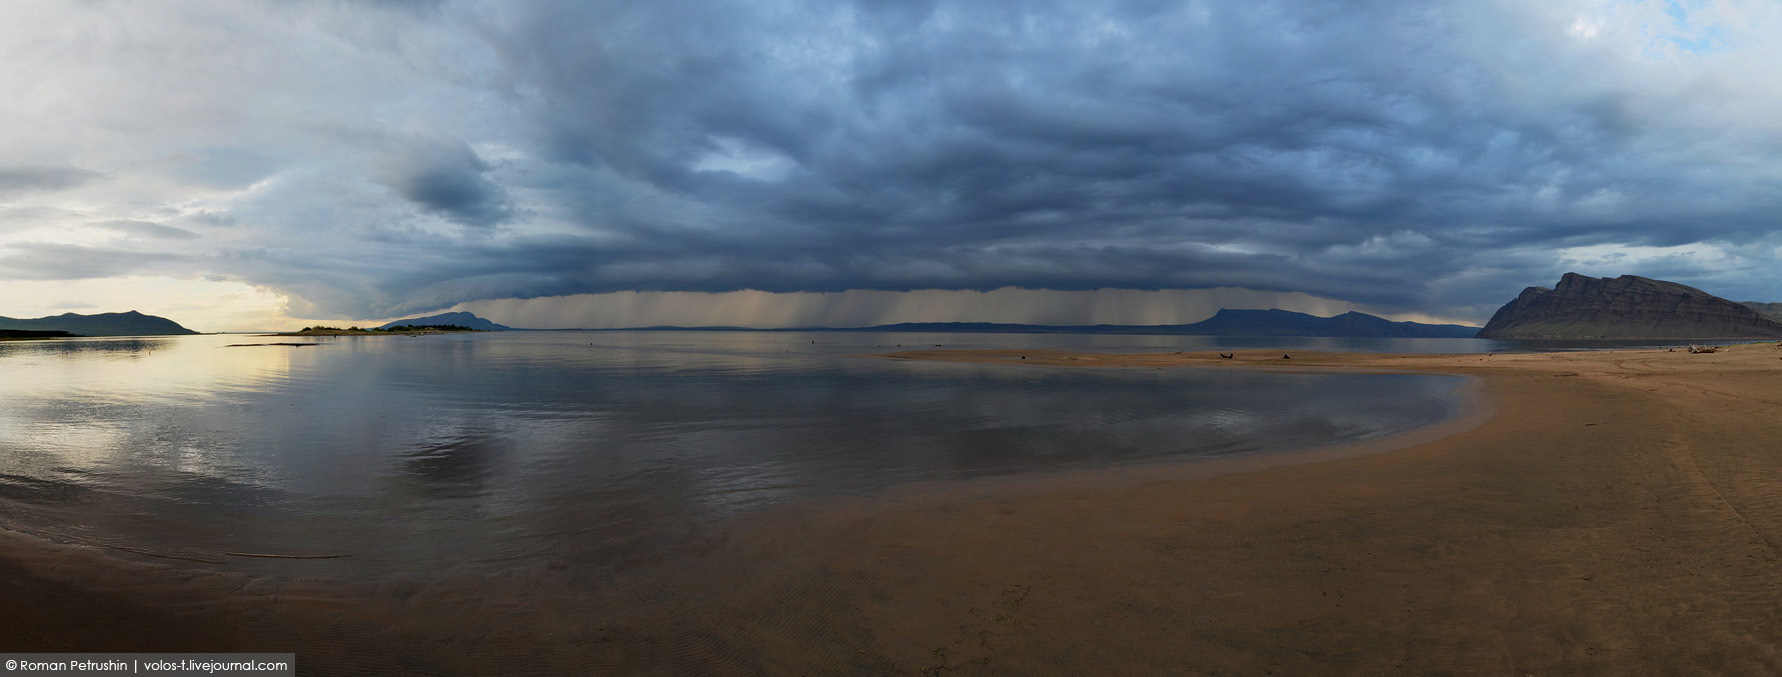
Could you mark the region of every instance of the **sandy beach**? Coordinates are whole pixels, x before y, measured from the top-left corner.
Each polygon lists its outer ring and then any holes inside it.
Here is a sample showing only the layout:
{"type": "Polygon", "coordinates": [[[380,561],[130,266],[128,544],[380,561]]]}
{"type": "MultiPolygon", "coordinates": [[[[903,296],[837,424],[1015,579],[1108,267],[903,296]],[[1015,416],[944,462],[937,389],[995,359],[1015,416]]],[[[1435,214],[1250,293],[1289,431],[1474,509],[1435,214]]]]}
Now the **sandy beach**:
{"type": "Polygon", "coordinates": [[[1661,350],[1489,355],[1382,355],[1261,352],[1125,355],[990,351],[913,351],[883,358],[1128,369],[1181,368],[1449,373],[1479,377],[1476,409],[1456,422],[1362,445],[1219,462],[1158,464],[904,486],[866,497],[795,502],[737,521],[594,586],[558,568],[402,587],[295,581],[273,584],[225,572],[132,559],[98,549],[0,532],[0,583],[8,592],[0,642],[8,651],[295,651],[306,672],[800,673],[975,674],[1159,673],[1776,674],[1782,665],[1782,347],[1760,343],[1699,355],[1661,350]]]}

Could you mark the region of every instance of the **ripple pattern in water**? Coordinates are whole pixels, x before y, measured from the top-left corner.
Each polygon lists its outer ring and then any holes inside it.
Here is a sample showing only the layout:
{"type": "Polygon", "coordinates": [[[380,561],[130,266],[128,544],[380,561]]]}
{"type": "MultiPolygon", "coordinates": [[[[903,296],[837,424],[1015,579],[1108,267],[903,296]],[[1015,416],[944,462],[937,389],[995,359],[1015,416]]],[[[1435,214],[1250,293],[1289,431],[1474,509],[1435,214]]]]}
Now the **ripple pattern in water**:
{"type": "MultiPolygon", "coordinates": [[[[351,558],[305,563],[303,574],[351,577],[489,570],[546,559],[600,569],[648,559],[702,523],[791,497],[865,492],[902,482],[1298,448],[1374,437],[1436,422],[1456,414],[1458,378],[1420,375],[1277,374],[1227,371],[1076,369],[886,361],[848,356],[961,338],[953,335],[651,332],[531,332],[453,336],[316,339],[320,346],[226,346],[287,340],[224,336],[0,343],[0,517],[14,528],[169,557],[215,562],[224,553],[352,554],[351,558]]],[[[1084,337],[978,336],[977,340],[1078,348],[1084,337]]],[[[234,563],[278,573],[278,559],[234,563]]]]}

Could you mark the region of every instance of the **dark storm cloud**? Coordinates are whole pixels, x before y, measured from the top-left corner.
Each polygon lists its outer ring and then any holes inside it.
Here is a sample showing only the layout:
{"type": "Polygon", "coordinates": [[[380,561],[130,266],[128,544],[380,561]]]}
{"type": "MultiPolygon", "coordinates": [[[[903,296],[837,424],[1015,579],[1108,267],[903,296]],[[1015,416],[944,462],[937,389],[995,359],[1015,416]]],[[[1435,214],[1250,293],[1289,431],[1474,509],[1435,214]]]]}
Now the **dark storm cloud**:
{"type": "Polygon", "coordinates": [[[493,168],[461,141],[435,138],[409,139],[379,159],[372,173],[373,178],[422,209],[463,225],[490,226],[509,218],[514,211],[506,190],[483,176],[493,168]]]}
{"type": "MultiPolygon", "coordinates": [[[[295,311],[381,318],[475,299],[627,291],[1242,288],[1296,291],[1381,307],[1480,319],[1527,284],[1549,284],[1564,272],[1665,275],[1732,296],[1782,299],[1782,90],[1769,79],[1782,17],[1756,8],[1717,18],[1713,6],[1494,0],[1487,2],[563,2],[275,3],[207,23],[202,4],[173,20],[125,5],[67,11],[141,12],[128,18],[147,45],[126,45],[71,68],[104,71],[89,98],[38,107],[104,117],[17,156],[78,159],[102,171],[0,168],[0,200],[102,186],[123,196],[59,205],[82,219],[146,218],[205,237],[159,244],[178,249],[195,272],[269,286],[294,295],[295,311]],[[136,71],[124,46],[161,58],[136,71]],[[216,49],[243,57],[218,69],[216,49]]],[[[69,62],[59,42],[21,74],[69,62]]],[[[16,233],[50,218],[7,221],[16,233]]]]}
{"type": "MultiPolygon", "coordinates": [[[[564,165],[547,171],[587,177],[556,188],[586,226],[624,234],[642,246],[565,247],[551,255],[478,259],[520,279],[545,281],[532,294],[625,289],[786,290],[1036,287],[1060,289],[1242,285],[1409,306],[1430,300],[1428,281],[1482,264],[1545,277],[1554,262],[1520,252],[1604,242],[1651,244],[1765,237],[1777,193],[1761,186],[1725,210],[1706,214],[1674,203],[1685,196],[1728,192],[1712,159],[1671,143],[1655,148],[1629,92],[1567,93],[1559,66],[1516,73],[1467,49],[1514,43],[1510,17],[1490,10],[1443,12],[1419,3],[1070,3],[790,4],[771,9],[669,3],[538,6],[491,38],[536,127],[535,151],[564,165]],[[641,197],[689,207],[634,214],[612,205],[641,197]]],[[[1447,304],[1505,297],[1514,287],[1463,290],[1447,304]]]]}

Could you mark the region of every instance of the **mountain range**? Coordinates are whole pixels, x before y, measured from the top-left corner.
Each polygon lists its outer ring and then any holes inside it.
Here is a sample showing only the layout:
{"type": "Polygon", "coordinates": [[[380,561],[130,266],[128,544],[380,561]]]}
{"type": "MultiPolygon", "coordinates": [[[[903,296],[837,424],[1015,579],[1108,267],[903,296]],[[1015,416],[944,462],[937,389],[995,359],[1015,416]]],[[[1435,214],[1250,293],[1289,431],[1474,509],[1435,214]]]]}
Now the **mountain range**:
{"type": "MultiPolygon", "coordinates": [[[[1782,338],[1782,303],[1733,302],[1682,284],[1629,275],[1613,278],[1595,278],[1567,272],[1554,288],[1530,287],[1497,311],[1483,329],[1464,325],[1397,322],[1356,311],[1328,317],[1283,310],[1222,309],[1208,319],[1190,324],[1158,325],[1050,325],[971,322],[918,322],[842,328],[817,326],[776,328],[654,326],[631,328],[656,330],[984,333],[1054,333],[1276,337],[1533,339],[1538,338],[1663,338],[1667,339],[1782,338]]],[[[512,329],[465,312],[454,312],[390,322],[381,328],[403,325],[455,325],[491,331],[512,329]]]]}
{"type": "Polygon", "coordinates": [[[1324,317],[1276,309],[1262,310],[1244,310],[1222,309],[1211,318],[1190,325],[1165,325],[1174,333],[1198,335],[1387,338],[1472,338],[1478,332],[1478,327],[1450,324],[1429,324],[1413,322],[1398,322],[1354,311],[1331,317],[1324,317]]]}
{"type": "Polygon", "coordinates": [[[800,327],[765,329],[734,327],[693,327],[663,326],[634,328],[657,330],[877,332],[984,333],[1069,333],[1147,335],[1215,335],[1269,337],[1367,337],[1390,338],[1472,338],[1479,328],[1463,325],[1396,322],[1354,311],[1330,318],[1277,309],[1261,310],[1222,309],[1211,318],[1192,324],[1164,325],[1047,325],[971,322],[931,322],[901,323],[851,328],[821,327],[800,327]]]}
{"type": "Polygon", "coordinates": [[[70,313],[54,316],[30,319],[0,317],[0,330],[9,330],[65,332],[78,336],[132,336],[187,335],[200,333],[186,328],[167,318],[142,314],[133,310],[120,313],[104,313],[89,315],[70,313]]]}
{"type": "MultiPolygon", "coordinates": [[[[1782,303],[1734,302],[1682,284],[1630,275],[1602,279],[1567,272],[1553,288],[1529,287],[1497,311],[1483,329],[1462,325],[1397,322],[1355,311],[1328,318],[1278,309],[1223,309],[1200,323],[1167,325],[1047,325],[968,322],[901,323],[854,328],[814,327],[755,329],[735,327],[645,327],[641,329],[694,330],[992,333],[1069,333],[1283,337],[1462,338],[1518,339],[1523,338],[1782,338],[1782,303]]],[[[30,319],[0,317],[0,332],[63,332],[77,336],[138,336],[198,334],[171,320],[134,311],[85,315],[73,313],[30,319]]],[[[449,312],[389,322],[379,327],[451,325],[486,331],[514,330],[467,312],[449,312]]]]}

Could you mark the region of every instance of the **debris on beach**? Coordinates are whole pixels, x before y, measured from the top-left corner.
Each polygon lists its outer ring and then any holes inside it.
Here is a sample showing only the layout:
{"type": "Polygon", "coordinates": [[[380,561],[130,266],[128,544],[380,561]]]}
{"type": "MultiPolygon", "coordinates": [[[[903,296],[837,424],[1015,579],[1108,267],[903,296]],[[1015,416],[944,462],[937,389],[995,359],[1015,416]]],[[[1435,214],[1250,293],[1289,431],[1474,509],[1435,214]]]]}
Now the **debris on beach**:
{"type": "Polygon", "coordinates": [[[351,554],[328,554],[306,555],[274,554],[235,552],[225,552],[224,555],[237,557],[254,558],[287,559],[333,559],[350,558],[351,554]]]}
{"type": "Polygon", "coordinates": [[[1716,353],[1719,349],[1714,346],[1699,346],[1691,343],[1688,349],[1690,354],[1699,354],[1716,353]]]}

